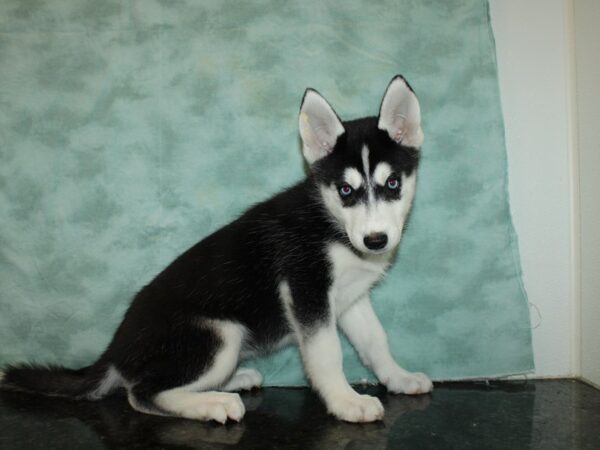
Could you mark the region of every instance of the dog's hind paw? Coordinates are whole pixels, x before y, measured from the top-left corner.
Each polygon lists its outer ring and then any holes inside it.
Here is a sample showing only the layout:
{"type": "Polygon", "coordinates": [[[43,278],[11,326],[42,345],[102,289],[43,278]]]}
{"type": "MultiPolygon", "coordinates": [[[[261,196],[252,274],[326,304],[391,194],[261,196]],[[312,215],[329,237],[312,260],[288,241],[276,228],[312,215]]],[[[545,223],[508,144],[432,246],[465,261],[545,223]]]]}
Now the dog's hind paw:
{"type": "Polygon", "coordinates": [[[257,370],[250,368],[239,368],[222,389],[225,391],[238,391],[249,390],[260,387],[262,385],[263,377],[257,370]]]}
{"type": "Polygon", "coordinates": [[[245,407],[239,395],[235,393],[213,392],[215,391],[201,392],[188,392],[174,390],[159,393],[155,399],[156,404],[165,411],[173,415],[195,420],[206,421],[213,420],[223,424],[230,420],[238,422],[242,419],[245,413],[245,407]]]}
{"type": "Polygon", "coordinates": [[[426,374],[422,373],[418,373],[401,372],[382,381],[386,386],[389,392],[398,394],[400,393],[409,395],[413,395],[429,393],[433,390],[433,384],[426,374]]]}

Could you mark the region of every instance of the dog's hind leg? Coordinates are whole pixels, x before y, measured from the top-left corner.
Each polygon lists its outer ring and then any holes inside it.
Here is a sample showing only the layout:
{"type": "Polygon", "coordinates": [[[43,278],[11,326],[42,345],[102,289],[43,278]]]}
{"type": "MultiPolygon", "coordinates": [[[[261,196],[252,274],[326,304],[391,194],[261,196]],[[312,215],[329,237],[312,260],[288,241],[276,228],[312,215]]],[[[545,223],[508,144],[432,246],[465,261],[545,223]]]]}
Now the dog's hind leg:
{"type": "Polygon", "coordinates": [[[245,413],[245,407],[239,395],[240,394],[214,391],[200,392],[191,392],[184,389],[176,389],[160,392],[155,398],[155,403],[163,410],[178,416],[190,419],[205,421],[214,420],[221,423],[231,420],[238,422],[242,419],[245,413]]]}
{"type": "Polygon", "coordinates": [[[176,416],[203,421],[213,420],[224,423],[229,419],[239,421],[245,413],[245,407],[239,395],[234,393],[218,392],[214,390],[227,383],[237,366],[244,333],[243,327],[234,323],[225,321],[210,320],[204,323],[197,338],[203,340],[204,346],[198,340],[187,337],[186,342],[170,343],[169,347],[173,350],[167,355],[163,354],[159,361],[153,361],[144,369],[141,379],[128,389],[129,402],[134,409],[145,413],[176,416]],[[200,346],[203,351],[199,354],[200,346]]]}

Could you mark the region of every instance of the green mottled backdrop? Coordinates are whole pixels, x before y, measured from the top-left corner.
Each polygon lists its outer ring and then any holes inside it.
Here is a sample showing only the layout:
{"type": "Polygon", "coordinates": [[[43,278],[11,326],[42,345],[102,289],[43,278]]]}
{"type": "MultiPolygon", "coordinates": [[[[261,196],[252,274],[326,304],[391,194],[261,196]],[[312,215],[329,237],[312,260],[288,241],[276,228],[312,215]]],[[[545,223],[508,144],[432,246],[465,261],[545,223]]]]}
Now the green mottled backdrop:
{"type": "MultiPolygon", "coordinates": [[[[527,301],[520,280],[520,264],[507,199],[507,167],[492,34],[485,0],[189,1],[3,0],[0,11],[0,362],[62,362],[75,366],[90,363],[103,350],[134,293],[182,251],[256,202],[303,177],[297,133],[297,110],[306,86],[318,88],[344,119],[376,114],[384,88],[395,73],[404,73],[420,96],[426,137],[415,208],[402,245],[398,263],[374,294],[375,305],[389,333],[393,352],[404,365],[442,379],[519,373],[533,369],[527,301]]],[[[269,384],[297,384],[304,381],[296,348],[288,348],[270,359],[257,361],[269,384]]],[[[368,375],[346,345],[346,372],[353,381],[368,375]]]]}

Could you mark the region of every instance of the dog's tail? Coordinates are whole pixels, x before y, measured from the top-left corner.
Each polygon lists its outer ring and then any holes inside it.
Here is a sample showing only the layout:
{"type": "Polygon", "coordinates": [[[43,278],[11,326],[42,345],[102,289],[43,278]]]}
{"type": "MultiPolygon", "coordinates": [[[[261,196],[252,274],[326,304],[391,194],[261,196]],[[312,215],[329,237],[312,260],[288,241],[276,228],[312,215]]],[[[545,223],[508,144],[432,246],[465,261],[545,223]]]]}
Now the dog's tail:
{"type": "Polygon", "coordinates": [[[93,365],[79,369],[69,369],[64,367],[50,365],[46,366],[26,364],[13,365],[5,367],[0,373],[0,389],[24,391],[40,395],[66,397],[74,399],[88,399],[93,400],[101,398],[114,388],[109,381],[108,366],[99,361],[93,365]]]}

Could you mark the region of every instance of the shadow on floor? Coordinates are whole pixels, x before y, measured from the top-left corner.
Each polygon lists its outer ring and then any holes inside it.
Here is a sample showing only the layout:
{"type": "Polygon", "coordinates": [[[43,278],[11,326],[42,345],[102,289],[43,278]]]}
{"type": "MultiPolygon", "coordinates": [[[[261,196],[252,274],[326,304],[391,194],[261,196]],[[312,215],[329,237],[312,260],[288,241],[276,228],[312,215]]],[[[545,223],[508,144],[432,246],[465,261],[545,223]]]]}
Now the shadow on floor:
{"type": "Polygon", "coordinates": [[[80,402],[31,396],[23,393],[0,392],[0,448],[4,450],[15,449],[229,449],[233,448],[268,449],[411,449],[473,448],[548,449],[600,449],[600,392],[578,381],[561,380],[555,381],[477,383],[437,383],[432,395],[414,397],[389,395],[380,387],[358,388],[362,392],[379,396],[386,409],[385,421],[377,423],[357,425],[340,422],[327,415],[319,399],[308,389],[268,388],[241,395],[248,411],[240,424],[219,425],[175,418],[144,415],[131,410],[124,397],[119,395],[97,402],[80,402]]]}

